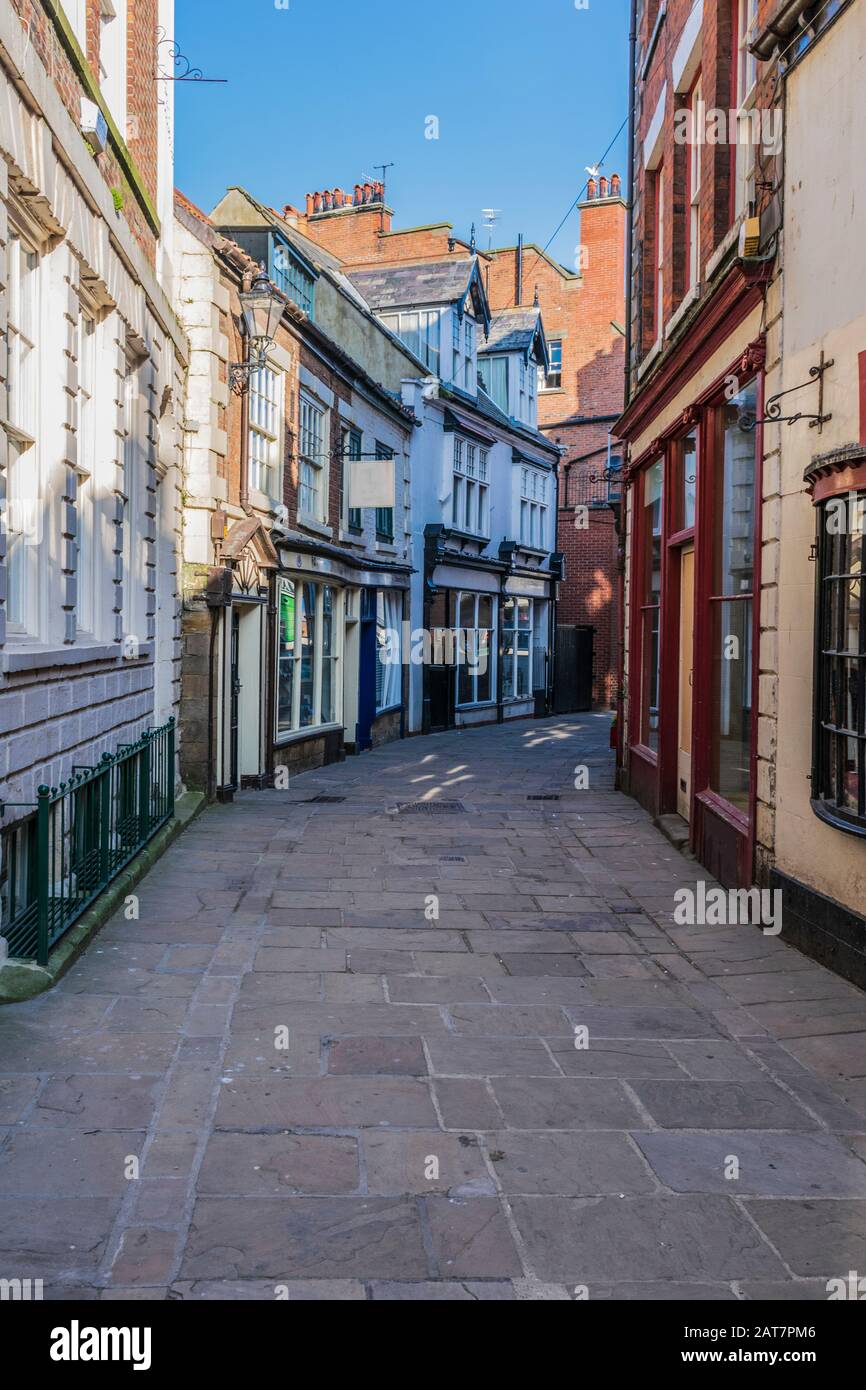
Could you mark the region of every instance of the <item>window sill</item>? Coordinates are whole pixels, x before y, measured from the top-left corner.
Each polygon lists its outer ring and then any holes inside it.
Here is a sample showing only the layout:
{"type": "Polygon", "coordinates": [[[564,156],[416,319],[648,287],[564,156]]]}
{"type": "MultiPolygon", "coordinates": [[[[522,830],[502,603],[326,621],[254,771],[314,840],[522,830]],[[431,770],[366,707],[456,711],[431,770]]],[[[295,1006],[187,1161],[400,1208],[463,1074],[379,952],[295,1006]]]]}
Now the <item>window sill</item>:
{"type": "Polygon", "coordinates": [[[638,367],[637,375],[639,380],[643,377],[661,353],[663,342],[663,338],[659,337],[646,353],[638,367]]]}
{"type": "Polygon", "coordinates": [[[455,708],[459,712],[469,712],[479,710],[494,709],[498,706],[496,700],[487,700],[478,702],[457,704],[455,708]]]}
{"type": "Polygon", "coordinates": [[[687,292],[680,304],[666,324],[664,332],[665,338],[669,339],[690,308],[701,298],[701,284],[698,280],[687,292]]]}
{"type": "Polygon", "coordinates": [[[539,396],[543,395],[547,396],[565,394],[565,388],[561,387],[545,387],[539,389],[539,396]]]}
{"type": "Polygon", "coordinates": [[[396,556],[398,553],[398,548],[393,541],[385,541],[377,539],[375,545],[375,552],[396,556]]]}
{"type": "Polygon", "coordinates": [[[342,731],[345,726],[341,723],[331,723],[326,725],[312,726],[278,734],[275,739],[275,746],[280,747],[306,739],[320,737],[328,733],[342,731]]]}
{"type": "Polygon", "coordinates": [[[381,716],[398,711],[402,709],[402,701],[398,701],[388,706],[380,708],[377,708],[375,717],[378,718],[381,716]]]}
{"type": "Polygon", "coordinates": [[[364,549],[365,543],[363,532],[340,528],[338,536],[340,542],[352,546],[364,549]]]}
{"type": "MultiPolygon", "coordinates": [[[[9,672],[47,669],[56,666],[81,665],[96,661],[110,661],[116,663],[122,658],[121,643],[108,644],[95,642],[57,647],[12,638],[7,640],[6,646],[0,653],[0,671],[9,672]]],[[[140,662],[151,656],[149,644],[141,648],[140,662]]],[[[122,664],[136,664],[127,660],[122,664]]]]}
{"type": "Polygon", "coordinates": [[[812,799],[811,804],[812,809],[817,818],[839,831],[862,838],[866,838],[866,822],[850,819],[837,808],[823,801],[812,799]]]}
{"type": "Polygon", "coordinates": [[[319,520],[299,513],[296,519],[296,524],[300,527],[328,539],[333,539],[333,528],[319,520]]]}

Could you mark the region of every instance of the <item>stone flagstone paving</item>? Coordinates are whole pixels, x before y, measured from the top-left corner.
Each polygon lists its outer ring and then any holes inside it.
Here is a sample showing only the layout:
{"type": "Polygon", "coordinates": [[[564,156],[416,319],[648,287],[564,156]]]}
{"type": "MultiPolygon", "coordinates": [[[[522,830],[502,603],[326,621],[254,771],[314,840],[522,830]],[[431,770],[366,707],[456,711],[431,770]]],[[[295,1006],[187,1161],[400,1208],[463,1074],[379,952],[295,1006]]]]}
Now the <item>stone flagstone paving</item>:
{"type": "Polygon", "coordinates": [[[28,1004],[0,1007],[0,1277],[42,1278],[51,1298],[568,1299],[583,1285],[591,1298],[826,1299],[826,1281],[866,1266],[866,997],[758,928],[677,927],[672,895],[702,876],[613,785],[607,717],[586,715],[414,739],[296,779],[287,792],[246,793],[198,819],[140,885],[140,920],[113,919],[54,991],[28,1004]],[[574,790],[576,765],[589,766],[590,790],[574,790]],[[589,1028],[589,1048],[575,1048],[578,1027],[589,1028]],[[732,1155],[740,1162],[737,1181],[724,1176],[732,1155]]]}

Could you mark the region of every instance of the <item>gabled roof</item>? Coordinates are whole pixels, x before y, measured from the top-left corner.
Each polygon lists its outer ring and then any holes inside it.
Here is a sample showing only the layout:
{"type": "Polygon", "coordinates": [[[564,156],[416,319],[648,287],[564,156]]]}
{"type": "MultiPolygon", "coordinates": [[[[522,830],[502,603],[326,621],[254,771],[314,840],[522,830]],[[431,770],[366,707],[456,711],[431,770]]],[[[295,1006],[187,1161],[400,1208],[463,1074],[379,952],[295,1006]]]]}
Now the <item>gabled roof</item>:
{"type": "Polygon", "coordinates": [[[479,350],[479,355],[498,353],[523,352],[527,357],[535,356],[536,360],[547,369],[550,365],[540,309],[534,306],[529,308],[520,308],[497,311],[493,316],[486,343],[479,350]]]}
{"type": "Polygon", "coordinates": [[[429,307],[446,304],[458,305],[461,311],[467,298],[471,294],[477,314],[487,328],[490,321],[490,311],[480,272],[479,262],[477,258],[439,260],[416,264],[403,264],[349,272],[349,278],[370,306],[378,312],[393,310],[429,307]]]}

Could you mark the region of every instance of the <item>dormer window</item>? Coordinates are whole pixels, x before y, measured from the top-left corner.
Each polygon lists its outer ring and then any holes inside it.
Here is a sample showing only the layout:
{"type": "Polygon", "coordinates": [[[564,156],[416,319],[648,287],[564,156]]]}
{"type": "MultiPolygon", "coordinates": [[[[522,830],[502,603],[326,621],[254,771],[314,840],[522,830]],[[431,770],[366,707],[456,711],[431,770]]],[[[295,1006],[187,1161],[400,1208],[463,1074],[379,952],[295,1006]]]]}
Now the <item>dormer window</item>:
{"type": "Polygon", "coordinates": [[[486,392],[494,402],[505,414],[510,415],[509,396],[509,364],[507,356],[484,357],[481,375],[486,392]]]}
{"type": "Polygon", "coordinates": [[[469,440],[455,436],[452,500],[452,526],[457,530],[486,538],[489,533],[488,495],[489,487],[489,451],[469,440]]]}
{"type": "Polygon", "coordinates": [[[427,367],[430,373],[438,376],[440,372],[440,310],[405,311],[380,315],[382,320],[427,367]]]}
{"type": "Polygon", "coordinates": [[[278,287],[311,318],[313,317],[314,293],[315,279],[286,245],[276,244],[273,253],[273,278],[278,287]]]}

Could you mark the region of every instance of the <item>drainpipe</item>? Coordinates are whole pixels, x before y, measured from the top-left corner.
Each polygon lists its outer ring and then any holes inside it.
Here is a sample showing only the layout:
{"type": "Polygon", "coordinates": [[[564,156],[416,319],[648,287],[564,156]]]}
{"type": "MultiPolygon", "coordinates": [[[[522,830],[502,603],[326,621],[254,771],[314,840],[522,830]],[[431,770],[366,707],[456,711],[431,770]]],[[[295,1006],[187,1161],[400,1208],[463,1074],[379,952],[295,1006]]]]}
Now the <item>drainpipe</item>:
{"type": "Polygon", "coordinates": [[[524,239],[522,231],[518,236],[516,264],[516,307],[520,308],[522,304],[523,292],[523,270],[524,248],[524,239]]]}

